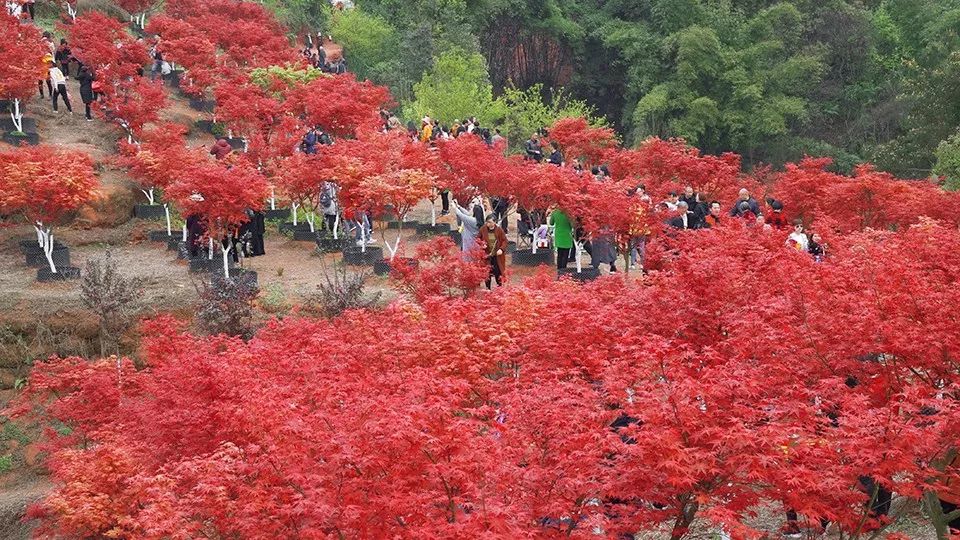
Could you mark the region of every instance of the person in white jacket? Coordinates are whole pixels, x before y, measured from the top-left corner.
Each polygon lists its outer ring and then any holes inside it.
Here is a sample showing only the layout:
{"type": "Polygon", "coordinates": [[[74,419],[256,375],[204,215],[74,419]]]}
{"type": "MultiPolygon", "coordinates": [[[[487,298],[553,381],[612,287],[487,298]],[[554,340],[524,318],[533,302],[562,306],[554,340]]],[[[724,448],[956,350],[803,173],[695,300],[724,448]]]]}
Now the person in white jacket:
{"type": "Polygon", "coordinates": [[[790,233],[786,241],[787,245],[790,246],[795,247],[798,251],[807,252],[809,247],[809,240],[807,235],[804,231],[804,227],[802,221],[798,220],[794,220],[794,231],[790,233]]]}
{"type": "Polygon", "coordinates": [[[49,80],[53,88],[52,101],[54,112],[58,112],[58,98],[60,95],[69,113],[72,114],[72,109],[67,90],[65,76],[55,63],[51,63],[49,70],[49,80]]]}

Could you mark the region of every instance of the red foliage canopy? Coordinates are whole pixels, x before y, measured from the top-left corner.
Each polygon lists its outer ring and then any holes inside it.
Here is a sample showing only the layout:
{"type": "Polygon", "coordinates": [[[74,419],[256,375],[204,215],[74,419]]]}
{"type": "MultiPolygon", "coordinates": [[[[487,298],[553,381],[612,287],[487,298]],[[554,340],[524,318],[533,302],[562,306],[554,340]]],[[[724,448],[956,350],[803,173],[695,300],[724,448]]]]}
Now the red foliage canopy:
{"type": "Polygon", "coordinates": [[[85,153],[77,151],[65,151],[46,145],[33,147],[24,147],[0,153],[0,208],[5,213],[21,213],[32,222],[41,222],[49,226],[59,221],[67,214],[79,208],[94,197],[98,182],[90,157],[85,153]]]}
{"type": "Polygon", "coordinates": [[[953,223],[960,223],[960,194],[946,191],[928,180],[900,180],[867,166],[858,167],[851,178],[825,170],[833,162],[828,158],[806,158],[798,164],[787,164],[785,172],[777,176],[774,186],[774,196],[784,202],[794,214],[808,222],[825,221],[845,232],[867,228],[897,228],[916,223],[920,215],[953,223]]]}
{"type": "Polygon", "coordinates": [[[297,87],[287,98],[289,109],[295,116],[302,116],[307,124],[321,127],[336,137],[354,137],[359,129],[375,129],[380,123],[379,108],[389,106],[392,100],[388,90],[382,86],[375,85],[369,81],[358,82],[352,74],[334,76],[324,75],[304,85],[297,87]]]}
{"type": "Polygon", "coordinates": [[[190,95],[202,96],[206,90],[213,85],[217,74],[217,48],[215,43],[207,38],[207,33],[181,20],[164,15],[159,15],[152,18],[147,27],[147,31],[162,35],[162,49],[165,59],[182,67],[187,71],[187,75],[181,81],[181,89],[190,95]]]}
{"type": "Polygon", "coordinates": [[[187,170],[186,165],[198,159],[185,147],[186,126],[164,122],[144,132],[139,144],[129,144],[124,141],[120,142],[120,154],[119,163],[128,168],[130,174],[142,189],[165,188],[187,170]]]}
{"type": "Polygon", "coordinates": [[[558,143],[567,161],[577,158],[583,159],[585,166],[601,165],[606,154],[617,146],[617,140],[614,131],[609,128],[595,128],[590,126],[585,118],[579,117],[573,118],[563,118],[555,122],[548,130],[550,140],[558,143]]]}
{"type": "Polygon", "coordinates": [[[137,76],[138,70],[144,66],[149,60],[145,45],[134,40],[121,23],[99,11],[93,10],[82,13],[72,24],[63,26],[63,30],[69,37],[71,52],[79,61],[95,69],[98,79],[104,83],[104,93],[111,94],[112,88],[123,80],[137,76]]]}
{"type": "Polygon", "coordinates": [[[43,518],[41,535],[159,538],[180,534],[218,536],[393,536],[431,538],[505,537],[613,536],[668,522],[679,539],[695,516],[721,525],[736,538],[757,538],[749,517],[758,503],[778,500],[811,518],[825,517],[849,532],[871,523],[857,479],[867,475],[900,494],[916,497],[938,474],[929,463],[960,438],[960,414],[956,400],[960,346],[952,314],[960,298],[960,253],[942,248],[960,242],[960,231],[926,223],[897,233],[857,233],[832,240],[835,257],[823,264],[784,248],[781,239],[757,229],[733,226],[684,236],[662,270],[633,285],[614,278],[583,286],[545,276],[503,292],[460,301],[396,303],[381,311],[354,311],[332,321],[286,319],[272,323],[250,341],[182,335],[168,318],[152,324],[144,350],[146,369],[135,370],[129,360],[57,360],[37,363],[26,391],[10,413],[69,425],[69,436],[49,432],[50,467],[61,484],[31,515],[43,518]]]}
{"type": "Polygon", "coordinates": [[[46,67],[42,60],[45,51],[40,32],[35,26],[22,24],[16,18],[0,11],[0,42],[5,44],[0,50],[0,73],[4,73],[0,80],[0,97],[11,100],[15,99],[26,100],[33,96],[36,91],[37,81],[46,78],[46,67]]]}
{"type": "Polygon", "coordinates": [[[262,174],[253,167],[242,161],[234,165],[226,167],[219,163],[207,161],[190,167],[169,186],[165,194],[184,210],[184,215],[198,214],[206,221],[210,237],[217,239],[223,239],[238,225],[248,220],[246,209],[260,209],[268,195],[268,186],[262,174]]]}

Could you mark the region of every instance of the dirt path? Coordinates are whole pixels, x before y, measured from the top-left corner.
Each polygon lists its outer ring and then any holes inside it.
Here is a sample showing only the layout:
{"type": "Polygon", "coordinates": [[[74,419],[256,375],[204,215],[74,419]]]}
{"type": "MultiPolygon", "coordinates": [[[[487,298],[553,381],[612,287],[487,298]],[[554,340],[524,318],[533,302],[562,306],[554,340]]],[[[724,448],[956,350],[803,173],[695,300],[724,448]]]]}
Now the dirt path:
{"type": "Polygon", "coordinates": [[[47,477],[40,476],[30,470],[24,470],[22,474],[15,474],[9,475],[0,480],[0,538],[7,540],[18,540],[31,538],[32,524],[21,522],[27,506],[39,500],[52,489],[53,485],[47,477]]]}

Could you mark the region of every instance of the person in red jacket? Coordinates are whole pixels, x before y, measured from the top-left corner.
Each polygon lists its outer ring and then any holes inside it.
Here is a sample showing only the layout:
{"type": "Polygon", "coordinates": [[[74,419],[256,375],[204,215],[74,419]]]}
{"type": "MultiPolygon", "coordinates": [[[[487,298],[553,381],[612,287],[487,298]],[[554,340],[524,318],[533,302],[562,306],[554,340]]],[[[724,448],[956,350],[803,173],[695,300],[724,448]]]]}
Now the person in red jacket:
{"type": "Polygon", "coordinates": [[[224,139],[219,139],[213,146],[210,151],[210,154],[214,155],[217,160],[221,160],[225,158],[232,152],[232,148],[228,142],[224,139]]]}

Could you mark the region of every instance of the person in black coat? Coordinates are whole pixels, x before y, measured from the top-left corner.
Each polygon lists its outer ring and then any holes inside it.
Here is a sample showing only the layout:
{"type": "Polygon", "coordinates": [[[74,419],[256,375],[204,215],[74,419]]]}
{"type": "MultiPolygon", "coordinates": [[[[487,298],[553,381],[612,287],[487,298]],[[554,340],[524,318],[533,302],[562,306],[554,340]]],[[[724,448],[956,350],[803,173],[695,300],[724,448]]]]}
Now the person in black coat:
{"type": "Polygon", "coordinates": [[[670,219],[667,224],[676,229],[694,229],[699,228],[697,219],[695,214],[688,208],[687,203],[683,201],[679,201],[677,205],[677,210],[679,215],[670,219]]]}
{"type": "Polygon", "coordinates": [[[186,217],[186,226],[188,231],[187,242],[187,247],[191,257],[195,258],[201,255],[201,250],[205,248],[200,245],[202,238],[206,233],[206,228],[205,224],[200,216],[194,214],[186,217]]]}
{"type": "Polygon", "coordinates": [[[239,235],[245,257],[253,257],[265,255],[264,243],[265,223],[265,218],[262,212],[247,209],[248,221],[240,227],[239,235]]]}
{"type": "Polygon", "coordinates": [[[96,99],[96,95],[92,88],[93,82],[96,78],[92,70],[85,65],[81,65],[77,77],[79,84],[81,99],[85,106],[85,116],[87,121],[92,121],[91,109],[91,105],[96,99]]]}

